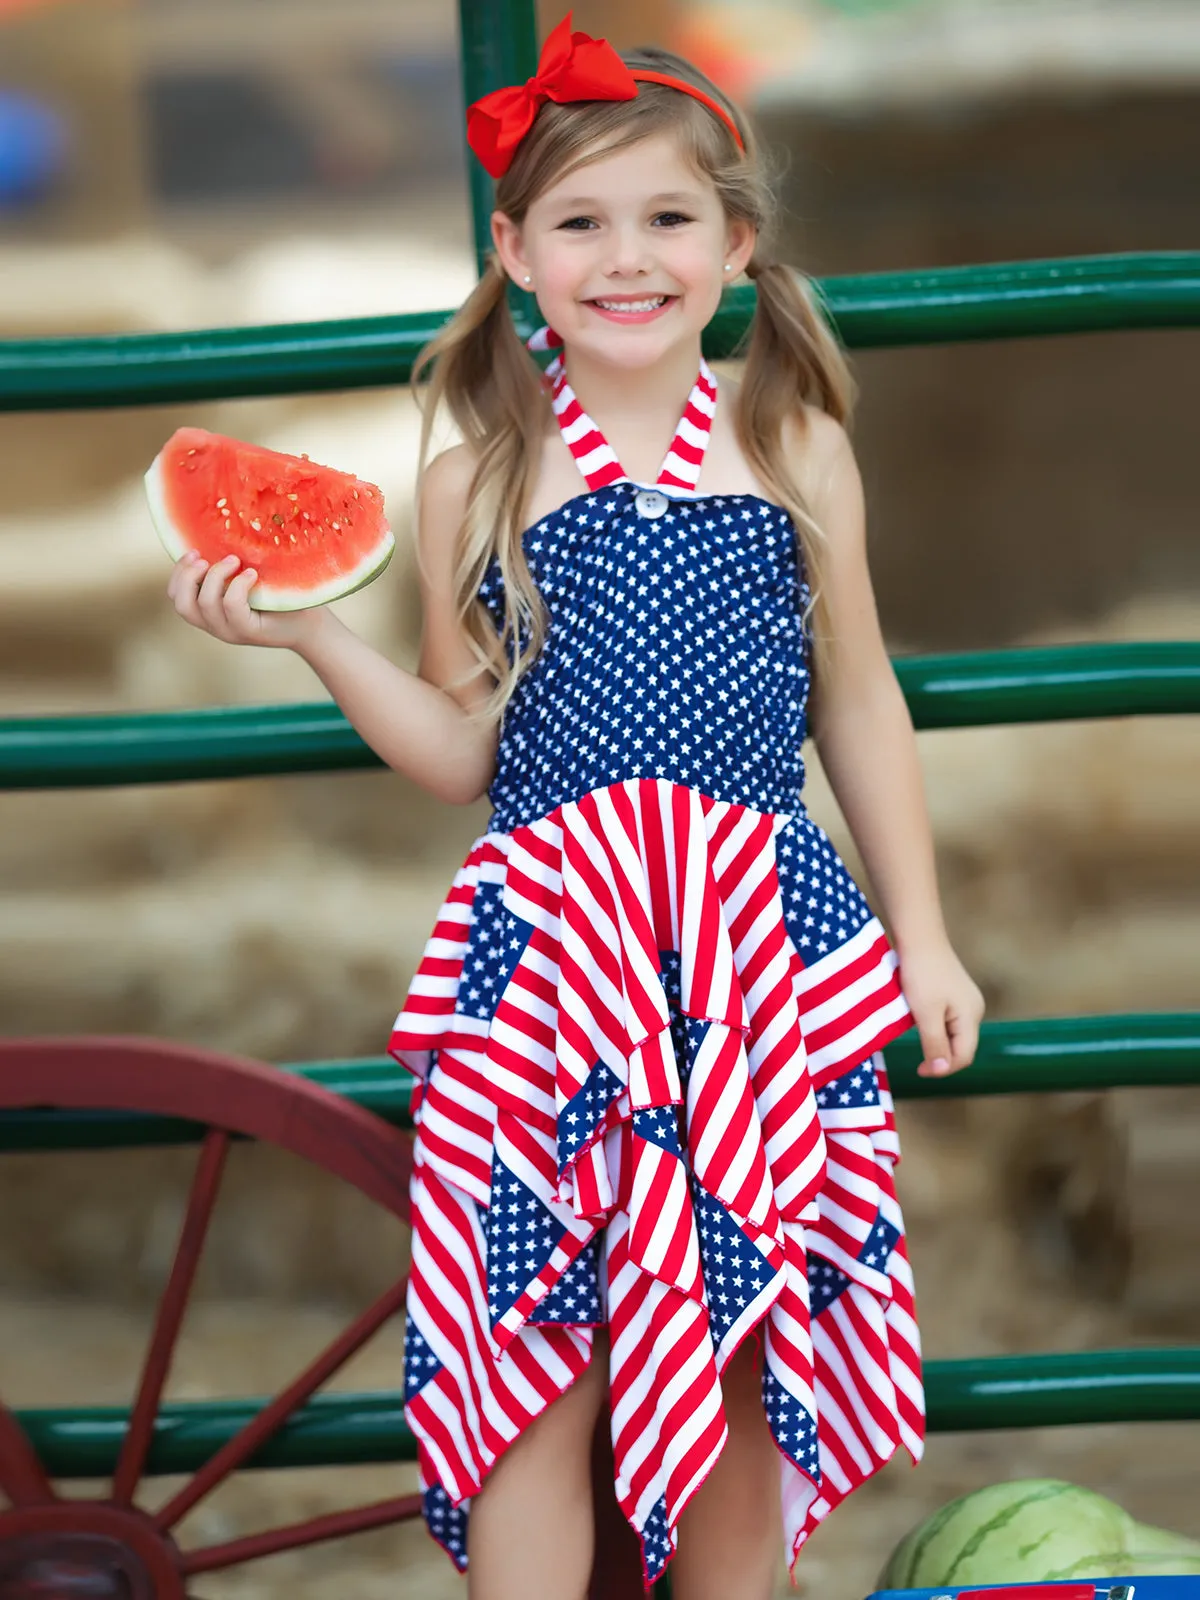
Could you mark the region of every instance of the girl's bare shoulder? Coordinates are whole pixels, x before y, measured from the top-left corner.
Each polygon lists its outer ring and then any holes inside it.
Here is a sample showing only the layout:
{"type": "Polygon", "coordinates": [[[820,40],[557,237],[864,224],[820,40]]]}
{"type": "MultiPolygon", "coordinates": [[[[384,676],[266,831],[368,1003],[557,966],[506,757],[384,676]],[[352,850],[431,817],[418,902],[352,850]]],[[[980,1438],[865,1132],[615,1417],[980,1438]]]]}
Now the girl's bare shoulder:
{"type": "Polygon", "coordinates": [[[466,445],[456,444],[441,452],[426,463],[418,484],[413,536],[417,559],[417,568],[426,614],[451,607],[454,586],[455,556],[459,535],[464,525],[477,463],[474,454],[466,445]]]}
{"type": "Polygon", "coordinates": [[[785,420],[781,442],[789,467],[810,512],[820,523],[823,511],[844,494],[847,486],[859,483],[858,470],[849,436],[843,424],[819,407],[804,402],[785,420]]]}
{"type": "Polygon", "coordinates": [[[459,443],[447,448],[427,462],[421,479],[420,496],[423,507],[457,502],[460,508],[465,506],[479,461],[468,445],[459,443]]]}
{"type": "MultiPolygon", "coordinates": [[[[802,402],[785,420],[780,441],[786,461],[810,509],[828,493],[830,484],[848,462],[853,462],[853,453],[848,434],[842,424],[819,407],[802,402]]],[[[723,374],[721,381],[728,394],[729,404],[727,416],[731,419],[736,410],[741,384],[739,380],[723,374]]]]}

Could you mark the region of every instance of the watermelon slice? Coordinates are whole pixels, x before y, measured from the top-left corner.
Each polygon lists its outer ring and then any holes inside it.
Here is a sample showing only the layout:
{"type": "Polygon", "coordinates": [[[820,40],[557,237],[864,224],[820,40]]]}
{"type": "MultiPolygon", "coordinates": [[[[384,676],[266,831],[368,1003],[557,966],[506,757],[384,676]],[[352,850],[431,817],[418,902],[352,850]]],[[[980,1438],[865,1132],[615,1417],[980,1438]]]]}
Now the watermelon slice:
{"type": "Polygon", "coordinates": [[[365,586],[383,571],[395,549],[379,488],[354,476],[310,461],[194,427],[181,427],[170,437],[144,477],[157,535],[174,560],[193,550],[211,564],[232,553],[259,573],[248,604],[259,611],[288,611],[325,604],[365,586]]]}

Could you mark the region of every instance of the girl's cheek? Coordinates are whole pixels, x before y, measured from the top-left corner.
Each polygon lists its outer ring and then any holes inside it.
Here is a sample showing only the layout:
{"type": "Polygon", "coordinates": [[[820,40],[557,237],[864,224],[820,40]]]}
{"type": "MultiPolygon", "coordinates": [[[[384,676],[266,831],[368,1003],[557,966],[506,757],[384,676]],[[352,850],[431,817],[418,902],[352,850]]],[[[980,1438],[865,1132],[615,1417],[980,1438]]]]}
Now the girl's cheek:
{"type": "Polygon", "coordinates": [[[571,271],[564,271],[561,266],[557,269],[544,267],[540,278],[535,277],[534,282],[540,298],[547,303],[575,299],[579,287],[586,275],[586,271],[581,271],[578,267],[571,271]]]}
{"type": "Polygon", "coordinates": [[[672,266],[675,273],[683,282],[697,287],[710,285],[723,279],[722,264],[710,249],[689,246],[675,257],[672,266]]]}

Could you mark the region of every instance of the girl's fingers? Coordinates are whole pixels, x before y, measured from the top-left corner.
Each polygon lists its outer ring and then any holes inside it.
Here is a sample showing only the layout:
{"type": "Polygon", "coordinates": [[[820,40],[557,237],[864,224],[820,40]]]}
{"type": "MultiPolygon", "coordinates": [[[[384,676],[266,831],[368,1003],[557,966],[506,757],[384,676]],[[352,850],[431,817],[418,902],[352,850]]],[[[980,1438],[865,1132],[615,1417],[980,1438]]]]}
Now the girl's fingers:
{"type": "Polygon", "coordinates": [[[207,630],[226,642],[236,642],[226,613],[225,598],[226,586],[239,565],[239,557],[229,556],[209,567],[200,584],[198,594],[198,609],[207,630]]]}
{"type": "Polygon", "coordinates": [[[287,642],[277,626],[281,619],[265,618],[250,606],[249,598],[258,580],[257,570],[252,568],[238,570],[240,559],[232,555],[210,565],[191,552],[175,563],[168,585],[168,593],[179,616],[193,626],[224,642],[235,644],[280,645],[287,642]]]}
{"type": "Polygon", "coordinates": [[[940,1009],[933,1016],[916,1018],[921,1041],[923,1059],[918,1071],[921,1076],[941,1076],[951,1071],[951,1048],[945,1024],[945,1011],[940,1009]]]}
{"type": "Polygon", "coordinates": [[[965,1015],[952,1018],[950,1023],[951,1053],[951,1071],[958,1071],[970,1065],[974,1058],[978,1046],[979,1028],[978,1021],[965,1015]]]}
{"type": "Polygon", "coordinates": [[[193,569],[193,558],[189,552],[174,562],[167,588],[167,596],[174,602],[179,594],[186,586],[193,569]]]}
{"type": "Polygon", "coordinates": [[[206,570],[205,564],[189,554],[176,563],[167,590],[178,614],[192,625],[202,629],[205,625],[197,610],[198,587],[206,570]]]}
{"type": "Polygon", "coordinates": [[[232,625],[239,638],[247,639],[253,636],[259,628],[258,619],[249,606],[249,595],[257,581],[257,571],[252,568],[244,568],[230,582],[225,592],[225,613],[227,621],[232,625]]]}

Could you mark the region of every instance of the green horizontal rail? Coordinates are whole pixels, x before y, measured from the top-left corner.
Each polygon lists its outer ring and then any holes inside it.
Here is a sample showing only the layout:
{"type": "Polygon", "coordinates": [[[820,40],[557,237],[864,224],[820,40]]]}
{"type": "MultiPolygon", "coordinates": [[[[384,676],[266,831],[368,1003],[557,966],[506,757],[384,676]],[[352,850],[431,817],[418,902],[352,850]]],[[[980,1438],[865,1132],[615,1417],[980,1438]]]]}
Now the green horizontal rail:
{"type": "MultiPolygon", "coordinates": [[[[200,1142],[206,1130],[199,1124],[183,1119],[114,1110],[67,1110],[35,1108],[21,1111],[0,1111],[0,1153],[21,1151],[78,1150],[168,1146],[200,1142]]],[[[354,1060],[289,1064],[280,1068],[331,1089],[399,1127],[411,1127],[412,1074],[389,1057],[373,1057],[354,1060]]]]}
{"type": "Polygon", "coordinates": [[[1200,641],[1150,641],[1106,643],[898,658],[893,663],[917,729],[928,729],[1125,716],[1200,712],[1200,641]]]}
{"type": "Polygon", "coordinates": [[[1089,1424],[1200,1420],[1200,1346],[1011,1356],[928,1362],[925,1370],[930,1431],[949,1432],[1089,1424]]]}
{"type": "MultiPolygon", "coordinates": [[[[849,348],[876,348],[1154,328],[1185,328],[1200,325],[1200,252],[1163,252],[991,263],[968,266],[855,275],[816,280],[816,290],[842,342],[849,348]]],[[[742,287],[729,291],[706,334],[713,358],[735,350],[753,315],[753,289],[742,287]]]]}
{"type": "Polygon", "coordinates": [[[331,702],[97,716],[23,717],[0,719],[0,790],[46,789],[236,778],[382,767],[382,763],[331,702]]]}
{"type": "MultiPolygon", "coordinates": [[[[96,716],[19,717],[0,719],[0,790],[42,789],[219,779],[377,767],[382,765],[332,702],[96,716]]],[[[894,665],[916,727],[926,729],[1116,716],[1200,713],[1200,641],[1112,643],[897,658],[894,665]]]]}
{"type": "MultiPolygon", "coordinates": [[[[248,1463],[260,1469],[367,1464],[416,1460],[415,1440],[405,1424],[401,1392],[324,1394],[311,1399],[248,1463]]],[[[14,1413],[52,1477],[91,1478],[112,1475],[129,1421],[126,1408],[91,1406],[78,1408],[35,1408],[14,1413]]],[[[170,1403],[160,1407],[146,1471],[154,1476],[195,1471],[255,1416],[267,1402],[262,1399],[228,1399],[215,1401],[170,1403]]]]}
{"type": "Polygon", "coordinates": [[[884,1049],[893,1096],[898,1100],[966,1097],[1018,1093],[1046,1093],[1200,1085],[1200,1013],[1136,1013],[1095,1016],[996,1021],[983,1023],[975,1061],[970,1068],[942,1079],[918,1077],[921,1052],[918,1034],[912,1029],[884,1049]]]}
{"type": "MultiPolygon", "coordinates": [[[[1034,1355],[928,1362],[924,1371],[930,1432],[951,1432],[1082,1424],[1200,1420],[1200,1347],[1034,1355]]],[[[400,1392],[322,1395],[312,1400],[247,1463],[252,1469],[289,1468],[414,1461],[416,1444],[405,1422],[400,1392]]],[[[15,1413],[48,1471],[55,1478],[101,1478],[113,1473],[128,1423],[128,1411],[119,1407],[31,1408],[15,1413]]],[[[195,1472],[267,1403],[260,1398],[167,1404],[157,1419],[146,1471],[153,1475],[195,1472]]]]}
{"type": "MultiPolygon", "coordinates": [[[[417,354],[451,314],[443,311],[303,323],[0,343],[0,411],[70,410],[386,386],[407,381],[417,354]]],[[[1183,328],[1200,324],[1200,252],[1167,252],[1004,263],[827,278],[816,285],[828,315],[846,346],[862,348],[1143,328],[1183,328]]],[[[755,289],[748,284],[728,290],[705,336],[705,351],[713,359],[732,354],[748,328],[755,305],[755,289]]]]}
{"type": "MultiPolygon", "coordinates": [[[[943,1079],[920,1078],[916,1073],[921,1057],[918,1037],[911,1030],[886,1048],[885,1056],[896,1099],[941,1098],[1028,1092],[1062,1092],[1127,1087],[1162,1087],[1200,1084],[1200,1013],[1196,1014],[1143,1014],[984,1023],[975,1063],[970,1069],[943,1079]]],[[[0,1151],[69,1150],[197,1143],[204,1129],[190,1122],[119,1111],[32,1110],[0,1113],[0,1151]]],[[[412,1077],[407,1070],[386,1056],[294,1064],[282,1068],[332,1089],[398,1126],[410,1126],[412,1077]]]]}

